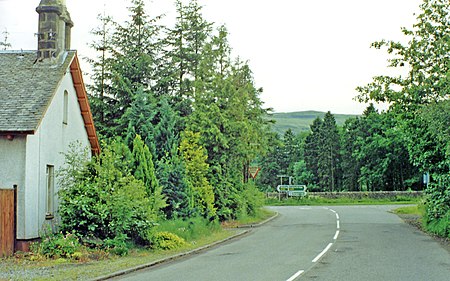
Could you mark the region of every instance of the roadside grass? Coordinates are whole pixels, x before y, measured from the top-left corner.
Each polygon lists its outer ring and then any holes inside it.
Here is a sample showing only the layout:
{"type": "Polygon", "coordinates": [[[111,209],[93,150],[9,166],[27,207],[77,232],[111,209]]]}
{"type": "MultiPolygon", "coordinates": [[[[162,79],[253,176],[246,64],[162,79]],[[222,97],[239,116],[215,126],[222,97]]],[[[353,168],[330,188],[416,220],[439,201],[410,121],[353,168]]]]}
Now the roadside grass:
{"type": "Polygon", "coordinates": [[[254,216],[242,216],[237,220],[226,221],[221,224],[225,228],[235,228],[241,226],[255,224],[262,222],[272,217],[277,213],[266,208],[260,208],[260,210],[259,208],[254,216]]]}
{"type": "Polygon", "coordinates": [[[124,257],[111,255],[102,260],[77,263],[77,262],[61,259],[54,260],[32,261],[28,259],[23,259],[11,258],[0,261],[0,280],[35,280],[39,281],[50,280],[88,280],[122,270],[150,263],[192,250],[229,237],[237,233],[237,230],[220,230],[188,243],[184,246],[175,250],[151,250],[144,248],[137,248],[131,249],[128,255],[124,257]]]}
{"type": "Polygon", "coordinates": [[[411,206],[407,206],[395,209],[394,211],[393,209],[393,213],[401,215],[416,215],[421,217],[424,215],[425,211],[424,207],[421,205],[413,205],[411,206]]]}
{"type": "Polygon", "coordinates": [[[450,212],[448,212],[444,217],[436,220],[431,221],[424,223],[424,227],[427,231],[432,233],[440,237],[446,239],[449,243],[450,241],[450,212]]]}
{"type": "Polygon", "coordinates": [[[279,200],[276,198],[270,198],[266,199],[266,205],[275,206],[300,206],[304,205],[311,206],[334,205],[380,205],[403,204],[417,204],[421,202],[422,198],[403,196],[397,196],[391,199],[385,198],[381,199],[367,198],[362,198],[358,199],[345,197],[337,198],[326,198],[315,196],[304,196],[306,197],[291,198],[286,198],[279,200]]]}
{"type": "Polygon", "coordinates": [[[200,239],[209,235],[212,233],[219,232],[221,231],[221,227],[219,223],[215,221],[210,222],[206,219],[202,218],[194,218],[189,220],[184,220],[180,219],[163,221],[156,227],[155,231],[164,231],[172,233],[177,235],[190,243],[196,243],[196,240],[200,239]]]}
{"type": "MultiPolygon", "coordinates": [[[[39,281],[50,280],[90,280],[116,272],[127,269],[149,264],[173,257],[205,246],[228,238],[244,231],[241,229],[232,229],[228,228],[226,223],[221,225],[217,222],[207,223],[202,219],[194,219],[190,221],[184,221],[180,220],[164,222],[155,229],[155,231],[166,231],[171,232],[185,239],[187,243],[183,246],[179,248],[171,250],[156,250],[140,247],[136,247],[130,250],[128,255],[123,257],[109,254],[101,251],[89,254],[98,256],[89,260],[84,259],[76,261],[64,259],[47,259],[26,253],[18,253],[14,256],[9,258],[0,259],[0,280],[35,280],[39,281]]],[[[269,217],[273,216],[274,212],[262,208],[255,217],[246,217],[241,220],[230,223],[235,226],[263,221],[269,217]]]]}

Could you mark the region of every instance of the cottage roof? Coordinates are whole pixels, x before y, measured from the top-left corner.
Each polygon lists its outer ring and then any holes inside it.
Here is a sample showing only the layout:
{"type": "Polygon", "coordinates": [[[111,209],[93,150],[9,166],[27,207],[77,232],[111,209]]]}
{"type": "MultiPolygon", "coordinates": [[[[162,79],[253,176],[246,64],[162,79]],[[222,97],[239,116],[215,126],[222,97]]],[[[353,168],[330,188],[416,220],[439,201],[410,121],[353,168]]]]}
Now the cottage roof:
{"type": "Polygon", "coordinates": [[[36,51],[0,51],[0,133],[23,134],[32,134],[36,132],[47,109],[61,82],[63,76],[69,71],[71,72],[86,129],[91,143],[91,147],[94,153],[99,153],[99,148],[98,141],[92,119],[92,115],[90,110],[78,60],[75,51],[68,51],[62,56],[62,60],[58,63],[42,63],[37,60],[36,51]]]}

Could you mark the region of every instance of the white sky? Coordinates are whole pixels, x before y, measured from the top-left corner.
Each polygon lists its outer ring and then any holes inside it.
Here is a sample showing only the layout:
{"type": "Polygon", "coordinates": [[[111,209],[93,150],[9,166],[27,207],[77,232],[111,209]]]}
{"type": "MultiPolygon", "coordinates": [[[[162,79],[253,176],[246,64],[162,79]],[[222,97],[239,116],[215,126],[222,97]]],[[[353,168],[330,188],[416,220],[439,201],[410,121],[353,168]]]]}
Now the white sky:
{"type": "MultiPolygon", "coordinates": [[[[208,21],[226,25],[230,33],[229,40],[235,56],[239,55],[241,59],[248,60],[254,75],[257,87],[263,87],[264,91],[261,97],[267,107],[272,107],[277,112],[286,112],[308,110],[330,111],[336,113],[361,114],[366,106],[352,100],[357,94],[354,88],[367,84],[374,75],[386,74],[387,56],[385,51],[372,49],[370,45],[373,41],[384,39],[403,40],[400,27],[411,28],[415,21],[414,12],[418,12],[421,0],[199,0],[200,5],[204,5],[203,14],[208,21]]],[[[87,45],[93,40],[88,32],[99,25],[97,15],[104,12],[119,21],[127,18],[129,1],[125,0],[66,0],[67,6],[75,25],[72,31],[72,48],[77,49],[81,57],[94,57],[87,45]]],[[[4,38],[3,32],[7,29],[12,49],[32,50],[37,48],[37,40],[34,35],[37,31],[38,14],[34,11],[41,0],[0,0],[0,41],[4,38]]],[[[162,23],[172,24],[175,17],[173,0],[147,0],[147,9],[152,16],[166,13],[166,18],[162,23]]],[[[87,63],[82,61],[81,65],[84,70],[89,70],[87,63]]]]}

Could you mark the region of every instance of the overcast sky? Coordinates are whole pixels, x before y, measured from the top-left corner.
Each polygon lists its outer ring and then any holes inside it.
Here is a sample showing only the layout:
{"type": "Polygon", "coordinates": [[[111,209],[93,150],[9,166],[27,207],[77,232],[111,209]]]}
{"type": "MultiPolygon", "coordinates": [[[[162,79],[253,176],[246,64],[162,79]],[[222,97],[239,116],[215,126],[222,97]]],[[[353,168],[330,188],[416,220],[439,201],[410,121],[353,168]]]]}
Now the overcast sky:
{"type": "MultiPolygon", "coordinates": [[[[330,111],[336,113],[361,114],[365,106],[354,101],[356,87],[367,84],[374,75],[386,74],[387,56],[384,51],[378,51],[369,47],[373,41],[384,39],[402,40],[401,27],[411,27],[415,22],[414,13],[418,13],[421,0],[246,0],[198,0],[204,6],[203,15],[209,21],[226,25],[230,33],[229,40],[235,56],[239,55],[243,60],[248,60],[256,81],[257,87],[262,87],[264,91],[261,97],[267,107],[272,107],[277,112],[286,112],[308,110],[330,111]]],[[[72,30],[72,48],[78,50],[80,56],[93,56],[86,45],[93,40],[89,34],[90,30],[99,25],[97,15],[104,12],[119,21],[127,18],[129,0],[65,0],[75,26],[72,30]]],[[[0,40],[4,39],[3,31],[8,30],[8,40],[14,49],[32,50],[38,48],[36,38],[38,15],[35,10],[41,0],[0,0],[0,40]]],[[[171,25],[175,17],[173,0],[148,0],[147,9],[151,15],[167,14],[164,23],[171,25]]],[[[89,69],[85,62],[81,62],[82,69],[89,69]]]]}

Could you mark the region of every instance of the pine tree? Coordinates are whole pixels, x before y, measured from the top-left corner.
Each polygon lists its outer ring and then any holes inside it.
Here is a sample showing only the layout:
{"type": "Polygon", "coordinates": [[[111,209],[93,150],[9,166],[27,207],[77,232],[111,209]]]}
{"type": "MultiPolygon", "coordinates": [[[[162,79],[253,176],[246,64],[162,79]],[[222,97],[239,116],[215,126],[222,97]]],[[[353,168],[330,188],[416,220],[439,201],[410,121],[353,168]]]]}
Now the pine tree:
{"type": "Polygon", "coordinates": [[[92,34],[100,39],[90,44],[91,48],[98,53],[97,57],[94,59],[87,59],[91,65],[93,72],[91,76],[92,83],[94,84],[88,85],[89,93],[89,99],[97,131],[102,136],[110,137],[114,135],[114,128],[116,124],[116,120],[120,117],[115,109],[117,106],[117,102],[113,97],[112,88],[112,67],[114,63],[113,53],[112,36],[113,20],[109,17],[103,15],[98,17],[99,21],[101,22],[101,26],[93,30],[92,34]]]}
{"type": "Polygon", "coordinates": [[[202,59],[204,47],[210,37],[211,29],[212,24],[206,21],[201,14],[201,7],[196,0],[189,1],[189,5],[184,5],[181,0],[175,2],[177,14],[176,21],[174,28],[169,29],[166,39],[168,49],[165,55],[168,62],[164,71],[169,75],[171,82],[167,83],[172,86],[170,91],[173,97],[173,102],[182,117],[191,114],[191,99],[194,92],[193,82],[198,78],[200,60],[202,59]]]}
{"type": "Polygon", "coordinates": [[[154,157],[156,154],[156,148],[154,140],[155,134],[155,126],[153,122],[156,113],[157,107],[155,99],[141,88],[138,88],[132,98],[132,102],[125,112],[117,122],[117,133],[122,136],[125,135],[127,143],[131,147],[136,135],[140,135],[145,143],[150,149],[154,157]]]}
{"type": "Polygon", "coordinates": [[[321,145],[321,129],[323,121],[318,116],[310,126],[311,133],[306,137],[305,141],[304,156],[306,164],[307,169],[312,173],[313,177],[313,182],[317,184],[319,179],[318,170],[318,165],[319,153],[321,145]]]}
{"type": "Polygon", "coordinates": [[[346,119],[342,132],[342,175],[343,184],[344,188],[350,191],[361,191],[361,187],[359,183],[360,173],[362,162],[356,159],[355,151],[358,149],[357,144],[357,139],[362,137],[361,125],[361,121],[359,117],[346,119]]]}
{"type": "Polygon", "coordinates": [[[208,181],[207,177],[209,170],[209,166],[206,162],[207,158],[206,149],[199,145],[200,138],[200,134],[189,131],[185,131],[182,135],[182,140],[180,144],[180,151],[185,164],[186,174],[186,179],[188,183],[190,209],[198,212],[202,217],[213,219],[216,215],[216,209],[214,206],[214,193],[212,187],[208,181]]]}
{"type": "Polygon", "coordinates": [[[162,44],[160,40],[161,27],[156,24],[159,18],[149,19],[145,12],[144,0],[132,0],[132,5],[129,9],[130,13],[130,20],[120,24],[107,17],[100,18],[102,22],[102,28],[93,32],[100,37],[100,41],[91,46],[101,53],[95,60],[91,60],[94,70],[93,80],[94,84],[91,88],[93,92],[93,112],[101,133],[108,137],[125,135],[129,125],[127,121],[121,120],[135,100],[135,95],[141,95],[137,99],[147,96],[150,101],[155,95],[154,90],[156,83],[159,79],[158,68],[161,63],[161,54],[162,44]]]}
{"type": "Polygon", "coordinates": [[[283,149],[282,141],[277,133],[271,133],[268,139],[268,150],[266,154],[262,157],[261,164],[261,170],[258,175],[257,182],[259,188],[263,191],[274,191],[276,187],[280,182],[276,175],[282,174],[281,161],[282,163],[282,147],[283,149]]]}
{"type": "Polygon", "coordinates": [[[307,169],[312,173],[314,181],[322,190],[331,191],[337,191],[340,187],[340,137],[334,116],[329,112],[327,112],[323,119],[317,118],[310,127],[311,129],[311,134],[305,138],[305,142],[304,155],[307,169]]]}
{"type": "Polygon", "coordinates": [[[339,188],[340,180],[339,176],[340,168],[340,139],[334,116],[329,111],[325,114],[321,128],[321,133],[322,141],[319,143],[323,144],[320,148],[318,156],[318,166],[319,184],[324,190],[335,191],[339,188]]]}
{"type": "Polygon", "coordinates": [[[136,179],[141,180],[144,184],[146,188],[147,193],[150,199],[151,206],[154,213],[159,213],[161,209],[166,206],[165,198],[162,194],[162,189],[157,179],[155,174],[155,170],[151,154],[149,149],[142,140],[140,136],[137,134],[133,142],[133,146],[132,155],[133,155],[132,170],[136,179]]]}

